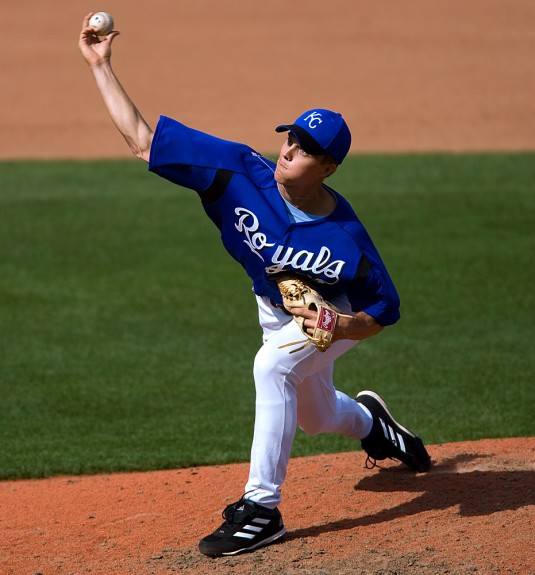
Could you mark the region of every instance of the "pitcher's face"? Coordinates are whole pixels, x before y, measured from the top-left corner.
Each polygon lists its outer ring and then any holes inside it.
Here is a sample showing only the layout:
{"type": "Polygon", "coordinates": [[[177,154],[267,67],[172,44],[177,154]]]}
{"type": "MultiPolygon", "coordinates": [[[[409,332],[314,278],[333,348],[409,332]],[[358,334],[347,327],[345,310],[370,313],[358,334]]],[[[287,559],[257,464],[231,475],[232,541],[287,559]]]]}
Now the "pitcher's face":
{"type": "Polygon", "coordinates": [[[275,171],[275,180],[282,185],[297,185],[305,187],[314,185],[322,181],[336,170],[336,164],[332,161],[327,160],[325,156],[319,156],[310,154],[303,150],[295,136],[289,131],[288,136],[286,141],[282,145],[275,171]]]}

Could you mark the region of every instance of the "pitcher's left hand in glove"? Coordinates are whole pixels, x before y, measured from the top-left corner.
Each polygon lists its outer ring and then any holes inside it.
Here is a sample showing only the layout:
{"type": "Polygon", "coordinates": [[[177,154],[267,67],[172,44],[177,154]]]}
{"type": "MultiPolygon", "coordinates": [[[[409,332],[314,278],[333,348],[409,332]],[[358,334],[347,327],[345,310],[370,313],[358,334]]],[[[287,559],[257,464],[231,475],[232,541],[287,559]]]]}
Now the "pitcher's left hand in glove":
{"type": "Polygon", "coordinates": [[[296,308],[304,308],[316,312],[316,322],[310,334],[305,325],[305,318],[301,316],[294,316],[294,319],[307,339],[286,344],[279,347],[285,347],[293,345],[304,344],[300,347],[289,352],[292,353],[297,352],[311,344],[323,352],[329,348],[333,340],[334,333],[339,317],[353,317],[343,313],[331,303],[327,301],[315,290],[300,279],[283,275],[276,279],[283,301],[284,308],[290,312],[296,308]]]}

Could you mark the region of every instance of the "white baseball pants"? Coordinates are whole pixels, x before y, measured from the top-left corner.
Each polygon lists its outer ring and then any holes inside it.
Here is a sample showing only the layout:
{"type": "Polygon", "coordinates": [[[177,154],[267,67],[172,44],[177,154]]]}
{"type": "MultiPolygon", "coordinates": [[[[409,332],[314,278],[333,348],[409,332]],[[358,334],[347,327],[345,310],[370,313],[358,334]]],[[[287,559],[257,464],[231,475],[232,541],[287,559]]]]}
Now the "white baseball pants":
{"type": "MultiPolygon", "coordinates": [[[[254,365],[254,375],[256,390],[256,412],[249,478],[245,488],[247,498],[269,508],[275,508],[281,501],[280,489],[285,479],[292,445],[298,425],[307,434],[335,433],[356,439],[365,438],[371,430],[372,420],[370,412],[353,399],[335,389],[333,383],[333,362],[359,342],[350,340],[336,341],[326,352],[321,352],[314,346],[310,345],[300,351],[290,354],[293,347],[278,348],[284,344],[305,339],[297,323],[280,309],[272,306],[268,298],[257,297],[260,324],[263,330],[264,344],[257,354],[254,365]]],[[[351,312],[347,302],[332,302],[343,311],[351,312]]]]}

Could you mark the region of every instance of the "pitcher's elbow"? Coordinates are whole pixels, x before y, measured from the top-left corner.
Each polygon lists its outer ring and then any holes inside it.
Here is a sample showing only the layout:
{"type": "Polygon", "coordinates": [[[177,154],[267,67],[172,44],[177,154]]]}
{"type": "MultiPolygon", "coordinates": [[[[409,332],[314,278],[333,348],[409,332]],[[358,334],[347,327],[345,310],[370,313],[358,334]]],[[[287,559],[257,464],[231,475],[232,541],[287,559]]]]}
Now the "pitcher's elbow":
{"type": "Polygon", "coordinates": [[[149,163],[150,157],[150,153],[152,138],[147,141],[142,143],[140,142],[129,141],[128,143],[132,153],[135,157],[149,163]]]}

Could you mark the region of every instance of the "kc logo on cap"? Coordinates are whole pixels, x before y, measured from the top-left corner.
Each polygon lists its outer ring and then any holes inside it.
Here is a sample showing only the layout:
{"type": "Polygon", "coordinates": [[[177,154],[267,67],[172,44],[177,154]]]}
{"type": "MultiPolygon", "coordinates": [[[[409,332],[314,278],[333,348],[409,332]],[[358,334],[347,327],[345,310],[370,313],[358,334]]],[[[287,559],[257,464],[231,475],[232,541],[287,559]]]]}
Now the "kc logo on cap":
{"type": "Polygon", "coordinates": [[[318,125],[322,123],[323,120],[320,118],[322,117],[321,113],[317,112],[318,111],[313,111],[305,117],[303,119],[304,122],[308,122],[308,126],[312,129],[315,129],[318,125]]]}

